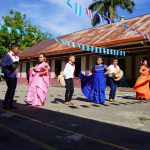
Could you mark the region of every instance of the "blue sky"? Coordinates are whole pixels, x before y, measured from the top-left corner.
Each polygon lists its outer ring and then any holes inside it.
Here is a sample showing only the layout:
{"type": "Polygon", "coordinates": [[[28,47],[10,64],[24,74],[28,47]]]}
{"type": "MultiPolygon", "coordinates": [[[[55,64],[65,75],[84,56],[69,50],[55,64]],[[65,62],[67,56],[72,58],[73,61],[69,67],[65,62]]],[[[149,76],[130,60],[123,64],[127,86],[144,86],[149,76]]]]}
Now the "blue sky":
{"type": "MultiPolygon", "coordinates": [[[[85,10],[92,2],[92,0],[71,0],[73,5],[76,1],[77,2],[82,5],[82,16],[78,16],[74,14],[74,10],[69,8],[66,4],[66,0],[0,0],[0,18],[5,15],[7,15],[10,9],[15,9],[13,10],[19,11],[25,14],[27,14],[27,19],[33,24],[37,26],[40,26],[43,31],[47,31],[57,36],[77,31],[84,29],[91,28],[91,24],[90,20],[87,16],[85,10]]],[[[125,11],[119,10],[118,11],[119,16],[124,15],[126,19],[150,13],[150,0],[134,0],[136,5],[135,10],[133,14],[130,14],[125,11]]]]}

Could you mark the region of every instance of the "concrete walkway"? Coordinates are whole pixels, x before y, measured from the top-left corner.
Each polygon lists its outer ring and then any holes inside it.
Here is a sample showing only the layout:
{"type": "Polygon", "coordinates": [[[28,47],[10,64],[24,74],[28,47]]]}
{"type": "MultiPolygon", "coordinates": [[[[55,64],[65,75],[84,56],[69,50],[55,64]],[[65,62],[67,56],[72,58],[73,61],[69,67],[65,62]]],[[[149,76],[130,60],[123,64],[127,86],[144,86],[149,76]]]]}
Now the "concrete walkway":
{"type": "MultiPolygon", "coordinates": [[[[65,150],[70,149],[94,150],[105,149],[115,149],[113,150],[121,149],[150,150],[150,145],[149,141],[150,137],[150,101],[139,101],[135,100],[135,94],[133,90],[129,88],[118,88],[117,95],[117,102],[111,103],[107,101],[104,105],[100,105],[89,102],[82,94],[80,88],[76,88],[73,98],[75,105],[71,106],[67,106],[63,104],[65,89],[61,87],[50,87],[46,103],[43,107],[37,107],[27,106],[23,103],[26,97],[27,87],[26,85],[18,85],[16,92],[15,98],[18,108],[17,110],[5,111],[0,108],[0,132],[3,132],[0,135],[0,142],[3,141],[3,145],[0,144],[0,149],[7,150],[12,149],[16,150],[51,149],[65,150]],[[20,143],[16,142],[20,140],[20,143]],[[26,144],[24,146],[24,140],[26,144]],[[14,146],[13,143],[17,143],[14,146]]],[[[2,108],[2,102],[6,89],[5,83],[1,83],[0,86],[0,104],[2,108]]],[[[108,99],[109,88],[107,88],[106,95],[108,99]]]]}

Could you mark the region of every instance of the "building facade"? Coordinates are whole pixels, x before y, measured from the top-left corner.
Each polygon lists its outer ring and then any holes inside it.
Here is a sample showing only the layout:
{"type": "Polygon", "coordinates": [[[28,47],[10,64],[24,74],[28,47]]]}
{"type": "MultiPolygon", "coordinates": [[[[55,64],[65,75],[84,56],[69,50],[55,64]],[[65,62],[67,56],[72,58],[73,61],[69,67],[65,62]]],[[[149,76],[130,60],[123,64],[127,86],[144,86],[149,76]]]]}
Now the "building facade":
{"type": "Polygon", "coordinates": [[[34,66],[38,62],[37,58],[40,53],[45,53],[47,56],[47,60],[51,68],[50,77],[51,75],[51,85],[58,85],[57,77],[64,68],[67,58],[68,54],[74,54],[76,57],[76,68],[74,80],[76,85],[80,85],[80,81],[78,75],[81,70],[84,73],[88,73],[91,67],[95,64],[97,55],[102,55],[104,58],[104,63],[107,65],[111,65],[113,57],[118,57],[119,63],[120,68],[124,71],[124,75],[128,82],[128,86],[133,86],[139,74],[139,70],[140,66],[141,58],[146,56],[150,58],[150,43],[149,39],[143,37],[143,36],[122,27],[123,23],[128,25],[128,26],[136,28],[136,29],[149,35],[150,33],[150,14],[142,16],[120,22],[114,23],[111,25],[106,25],[84,30],[66,35],[58,37],[59,40],[64,39],[73,42],[90,45],[91,46],[95,46],[99,47],[126,51],[126,57],[120,56],[106,55],[106,54],[87,51],[83,51],[77,47],[69,47],[59,42],[54,41],[54,39],[48,40],[44,40],[37,44],[25,50],[20,53],[21,61],[19,68],[19,77],[18,79],[21,84],[27,82],[29,68],[34,66]]]}

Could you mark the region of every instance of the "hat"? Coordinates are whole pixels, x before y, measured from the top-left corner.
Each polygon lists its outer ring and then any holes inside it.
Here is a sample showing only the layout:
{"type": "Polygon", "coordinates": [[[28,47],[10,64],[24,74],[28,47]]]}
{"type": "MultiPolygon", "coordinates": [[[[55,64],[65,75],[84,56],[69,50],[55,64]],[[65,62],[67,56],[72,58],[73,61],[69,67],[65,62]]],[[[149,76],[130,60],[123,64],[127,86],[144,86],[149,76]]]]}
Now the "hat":
{"type": "Polygon", "coordinates": [[[66,85],[64,77],[63,70],[58,77],[58,79],[59,83],[63,86],[67,86],[66,85]]]}
{"type": "Polygon", "coordinates": [[[123,74],[124,74],[122,70],[118,69],[120,70],[116,70],[114,73],[113,78],[115,81],[119,81],[123,76],[123,74]]]}

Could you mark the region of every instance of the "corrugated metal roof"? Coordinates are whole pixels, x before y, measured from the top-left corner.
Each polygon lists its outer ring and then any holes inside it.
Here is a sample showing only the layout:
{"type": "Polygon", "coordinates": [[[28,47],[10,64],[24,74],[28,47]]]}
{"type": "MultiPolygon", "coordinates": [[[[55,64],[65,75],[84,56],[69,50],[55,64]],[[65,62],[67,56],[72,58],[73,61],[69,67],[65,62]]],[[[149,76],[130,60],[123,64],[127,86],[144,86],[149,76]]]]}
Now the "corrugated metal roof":
{"type": "MultiPolygon", "coordinates": [[[[133,32],[134,31],[129,31],[122,27],[122,23],[123,23],[129,26],[147,34],[150,35],[150,14],[147,15],[141,16],[120,22],[114,23],[111,25],[98,26],[93,28],[87,29],[62,36],[58,37],[58,39],[63,39],[79,43],[92,45],[97,46],[102,46],[107,47],[107,46],[116,44],[121,43],[139,40],[145,39],[137,33],[133,32]]],[[[54,39],[49,39],[51,40],[44,40],[21,52],[20,55],[21,58],[24,58],[36,56],[40,53],[43,52],[47,54],[53,54],[65,52],[78,50],[77,48],[69,47],[65,45],[64,45],[60,42],[57,43],[54,39]]]]}

